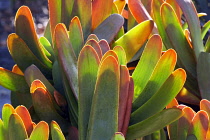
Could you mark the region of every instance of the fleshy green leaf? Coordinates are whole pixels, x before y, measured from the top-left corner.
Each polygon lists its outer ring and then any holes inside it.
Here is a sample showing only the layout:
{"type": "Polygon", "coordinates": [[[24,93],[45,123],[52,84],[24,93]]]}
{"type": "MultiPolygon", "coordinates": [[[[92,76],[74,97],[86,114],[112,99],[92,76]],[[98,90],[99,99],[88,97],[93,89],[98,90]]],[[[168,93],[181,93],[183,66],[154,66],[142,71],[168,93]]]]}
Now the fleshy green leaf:
{"type": "Polygon", "coordinates": [[[111,13],[112,11],[113,0],[105,0],[107,1],[101,0],[96,0],[92,1],[92,30],[96,29],[111,13]]]}
{"type": "Polygon", "coordinates": [[[15,113],[15,111],[12,105],[8,104],[4,104],[3,108],[2,109],[2,117],[4,125],[5,134],[5,138],[8,139],[9,139],[9,121],[11,114],[15,113]]]}
{"type": "Polygon", "coordinates": [[[197,12],[193,3],[191,0],[178,0],[176,1],[182,10],[183,13],[187,21],[189,28],[191,34],[190,34],[194,50],[196,58],[198,59],[200,53],[204,51],[204,46],[202,40],[201,34],[200,23],[199,19],[197,15],[197,12]]]}
{"type": "Polygon", "coordinates": [[[167,125],[173,122],[182,116],[183,114],[181,110],[176,108],[170,108],[172,109],[167,109],[160,112],[150,117],[145,120],[138,123],[134,125],[131,125],[128,129],[127,135],[126,136],[126,140],[131,140],[135,139],[140,138],[147,135],[152,133],[160,129],[161,129],[167,125]]]}
{"type": "Polygon", "coordinates": [[[210,21],[208,21],[208,22],[204,24],[202,29],[201,32],[202,39],[203,39],[208,31],[209,31],[210,27],[210,21]]]}
{"type": "Polygon", "coordinates": [[[61,15],[62,11],[61,13],[62,9],[61,10],[62,0],[50,0],[48,1],[49,13],[50,22],[49,20],[50,23],[51,35],[53,38],[54,30],[55,28],[58,23],[61,23],[61,19],[62,13],[61,15]]]}
{"type": "Polygon", "coordinates": [[[90,33],[91,31],[92,19],[91,15],[92,17],[92,1],[90,0],[74,0],[74,8],[72,12],[77,16],[79,17],[83,30],[84,35],[84,39],[86,39],[90,33]]]}
{"type": "Polygon", "coordinates": [[[120,65],[126,65],[127,64],[127,60],[125,50],[120,46],[115,46],[113,49],[113,51],[117,54],[119,61],[120,65]]]}
{"type": "Polygon", "coordinates": [[[26,82],[24,78],[24,76],[17,74],[3,68],[0,68],[0,85],[12,91],[22,93],[30,93],[29,87],[26,82]]]}
{"type": "Polygon", "coordinates": [[[29,139],[32,140],[38,140],[36,139],[43,140],[48,140],[49,136],[49,127],[47,123],[43,121],[40,121],[35,127],[31,134],[29,139]]]}
{"type": "Polygon", "coordinates": [[[190,107],[186,107],[181,110],[185,113],[184,114],[178,121],[177,137],[177,139],[183,140],[187,138],[187,134],[190,126],[190,124],[192,120],[195,115],[195,113],[190,107]]]}
{"type": "Polygon", "coordinates": [[[198,59],[197,70],[197,74],[198,82],[200,90],[201,97],[204,99],[206,99],[210,100],[210,88],[208,83],[210,82],[210,75],[208,73],[210,69],[210,54],[205,52],[201,52],[203,53],[200,53],[200,55],[198,59]]]}
{"type": "Polygon", "coordinates": [[[109,43],[111,43],[114,39],[114,38],[117,34],[120,29],[123,25],[124,24],[124,20],[122,16],[118,14],[112,14],[112,15],[105,19],[93,32],[100,40],[103,39],[104,39],[109,43]]]}
{"type": "Polygon", "coordinates": [[[165,3],[161,6],[161,14],[164,27],[170,41],[171,41],[172,45],[171,47],[175,49],[177,52],[179,58],[184,66],[183,68],[184,68],[188,71],[195,77],[196,77],[196,62],[193,54],[194,54],[185,36],[175,12],[169,4],[165,3]],[[182,46],[184,47],[179,47],[182,46]]]}
{"type": "Polygon", "coordinates": [[[5,140],[6,138],[6,132],[4,128],[4,124],[2,120],[0,118],[0,138],[1,140],[5,140]]]}
{"type": "MultiPolygon", "coordinates": [[[[168,51],[163,54],[156,65],[150,78],[146,84],[146,85],[143,90],[140,90],[142,91],[138,93],[140,94],[137,98],[133,103],[133,111],[137,109],[149,100],[161,87],[174,70],[176,63],[177,56],[175,51],[171,49],[168,50],[168,51]]],[[[139,78],[137,75],[136,79],[139,78]]],[[[147,63],[143,64],[146,65],[146,64],[147,63]]],[[[154,54],[153,57],[154,59],[154,54]]],[[[141,68],[141,65],[140,66],[141,68]]]]}
{"type": "Polygon", "coordinates": [[[86,40],[86,42],[91,39],[93,39],[98,42],[99,41],[98,37],[94,34],[90,34],[86,40]]]}
{"type": "Polygon", "coordinates": [[[9,121],[9,125],[8,129],[9,135],[9,140],[24,140],[28,138],[26,130],[23,122],[19,115],[16,114],[16,113],[12,113],[14,114],[11,114],[9,121]]]}
{"type": "Polygon", "coordinates": [[[125,140],[125,139],[124,135],[120,132],[116,132],[112,138],[111,140],[125,140]]]}
{"type": "Polygon", "coordinates": [[[101,62],[109,56],[113,56],[118,62],[118,57],[116,53],[112,50],[110,50],[106,52],[103,56],[101,60],[101,62]]]}
{"type": "Polygon", "coordinates": [[[69,28],[69,38],[75,53],[75,54],[78,59],[79,53],[81,50],[84,44],[84,41],[82,29],[80,21],[78,17],[74,17],[71,21],[69,28]]]}
{"type": "Polygon", "coordinates": [[[45,53],[50,60],[53,61],[54,61],[54,53],[53,48],[51,44],[47,39],[48,38],[42,37],[41,36],[39,40],[40,42],[44,47],[45,53]]]}
{"type": "Polygon", "coordinates": [[[79,102],[78,100],[79,106],[79,130],[80,140],[84,140],[87,136],[88,126],[90,113],[92,102],[93,95],[95,88],[96,81],[98,69],[100,62],[99,58],[96,52],[93,47],[87,45],[87,46],[84,47],[80,53],[78,60],[78,70],[79,98],[79,102]]]}
{"type": "Polygon", "coordinates": [[[67,30],[64,24],[58,24],[55,29],[55,43],[57,48],[58,54],[58,58],[61,66],[66,75],[71,88],[76,98],[78,98],[78,80],[77,64],[77,60],[70,42],[68,37],[67,30]]]}
{"type": "Polygon", "coordinates": [[[33,53],[28,47],[26,44],[17,34],[14,33],[9,35],[7,40],[8,44],[8,48],[11,55],[13,59],[17,64],[20,69],[24,72],[26,69],[28,67],[33,64],[40,68],[42,72],[47,76],[45,77],[51,77],[51,70],[50,68],[45,66],[33,53]]]}
{"type": "Polygon", "coordinates": [[[52,121],[50,127],[51,132],[52,140],[65,140],[65,138],[62,132],[60,126],[56,123],[58,122],[52,121]]]}
{"type": "Polygon", "coordinates": [[[72,12],[74,4],[74,0],[62,0],[61,3],[62,1],[61,8],[61,13],[62,11],[61,16],[61,20],[62,22],[60,23],[64,23],[67,27],[69,24],[70,20],[72,17],[73,13],[72,12]]]}
{"type": "Polygon", "coordinates": [[[131,115],[131,117],[130,124],[134,124],[139,122],[155,114],[160,111],[174,98],[182,88],[185,82],[186,78],[186,74],[184,70],[182,69],[178,69],[172,73],[164,83],[161,87],[150,99],[134,112],[131,115]],[[151,108],[149,111],[148,108],[151,108]]]}
{"type": "Polygon", "coordinates": [[[160,36],[156,35],[155,35],[151,37],[147,43],[142,55],[139,62],[132,75],[132,76],[134,80],[135,85],[134,90],[134,100],[140,95],[149,80],[156,65],[161,55],[162,45],[161,39],[160,36]]]}
{"type": "MultiPolygon", "coordinates": [[[[18,10],[15,19],[15,27],[16,33],[26,44],[32,52],[43,64],[49,68],[53,67],[52,66],[52,63],[46,56],[44,52],[43,47],[39,41],[38,37],[36,33],[33,18],[31,12],[29,8],[25,6],[21,6],[18,10]]],[[[18,44],[17,46],[19,47],[18,44]]]]}
{"type": "Polygon", "coordinates": [[[204,140],[206,137],[206,133],[207,135],[209,120],[208,115],[205,111],[201,110],[202,111],[197,112],[193,119],[191,123],[191,125],[188,132],[188,135],[192,135],[192,134],[196,136],[197,139],[204,140]]]}
{"type": "Polygon", "coordinates": [[[112,56],[108,56],[102,63],[100,66],[97,79],[96,86],[92,103],[90,118],[88,129],[87,140],[100,139],[100,140],[111,139],[115,132],[117,131],[118,127],[118,114],[119,96],[119,92],[120,74],[119,65],[115,58],[112,56]]]}
{"type": "Polygon", "coordinates": [[[130,30],[120,38],[114,42],[113,47],[116,46],[122,46],[124,49],[126,53],[127,59],[127,61],[130,61],[132,58],[142,46],[145,43],[149,36],[152,30],[154,25],[153,21],[149,20],[148,20],[139,24],[130,30]],[[143,36],[141,35],[144,34],[143,36]]]}

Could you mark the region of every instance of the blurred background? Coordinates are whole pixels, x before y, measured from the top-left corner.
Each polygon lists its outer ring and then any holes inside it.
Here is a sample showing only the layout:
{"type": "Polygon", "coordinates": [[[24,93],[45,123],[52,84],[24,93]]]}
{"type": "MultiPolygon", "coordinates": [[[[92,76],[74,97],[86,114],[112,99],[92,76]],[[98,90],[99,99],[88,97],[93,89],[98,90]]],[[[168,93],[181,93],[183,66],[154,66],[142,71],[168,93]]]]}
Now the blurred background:
{"type": "MultiPolygon", "coordinates": [[[[11,70],[14,64],[15,64],[10,55],[8,51],[6,43],[7,37],[9,34],[14,32],[14,23],[15,15],[17,11],[20,6],[25,5],[29,7],[32,12],[36,26],[37,29],[36,29],[39,36],[42,36],[43,33],[46,25],[48,21],[48,9],[47,4],[48,6],[48,0],[0,0],[0,67],[3,67],[7,69],[11,70]]],[[[202,17],[201,22],[201,26],[202,24],[210,19],[210,0],[193,0],[197,8],[198,12],[208,13],[208,16],[202,17]]],[[[10,91],[5,89],[4,88],[0,86],[0,119],[1,117],[1,109],[4,103],[10,103],[10,91]]],[[[143,1],[148,1],[146,0],[142,0],[143,3],[143,1]]]]}

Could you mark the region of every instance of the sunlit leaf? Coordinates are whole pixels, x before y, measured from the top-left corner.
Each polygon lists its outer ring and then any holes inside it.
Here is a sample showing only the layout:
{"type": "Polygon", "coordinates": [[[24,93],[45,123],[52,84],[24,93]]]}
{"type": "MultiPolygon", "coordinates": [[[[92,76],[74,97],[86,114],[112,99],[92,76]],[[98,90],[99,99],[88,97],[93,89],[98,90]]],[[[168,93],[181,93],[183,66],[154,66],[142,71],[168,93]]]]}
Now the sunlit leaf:
{"type": "Polygon", "coordinates": [[[85,45],[89,45],[93,47],[97,53],[100,59],[102,58],[102,50],[98,42],[93,39],[91,39],[87,41],[85,45]]]}
{"type": "Polygon", "coordinates": [[[171,109],[167,109],[160,112],[150,117],[145,120],[138,123],[134,125],[131,125],[128,129],[128,131],[126,136],[126,140],[131,140],[135,139],[140,138],[147,135],[152,133],[160,129],[161,129],[167,125],[173,122],[179,118],[183,115],[183,113],[180,109],[172,108],[171,109]],[[148,126],[152,126],[153,127],[148,127],[148,126]]]}
{"type": "Polygon", "coordinates": [[[29,139],[32,140],[38,140],[36,139],[43,140],[47,140],[49,137],[49,127],[47,123],[43,121],[40,121],[35,127],[31,134],[29,139]]]}
{"type": "Polygon", "coordinates": [[[93,95],[94,93],[97,75],[99,65],[100,61],[98,56],[96,52],[92,47],[87,45],[87,46],[84,47],[80,53],[78,60],[78,70],[79,98],[79,102],[78,100],[79,106],[79,130],[80,139],[83,140],[87,137],[88,126],[90,113],[92,102],[93,95]]]}
{"type": "Polygon", "coordinates": [[[134,124],[139,122],[155,114],[163,109],[175,97],[182,88],[185,82],[186,78],[186,74],[184,70],[182,69],[177,69],[171,74],[158,91],[147,101],[139,108],[134,112],[131,115],[131,117],[130,124],[134,124]],[[151,108],[149,111],[148,108],[151,108]]]}
{"type": "Polygon", "coordinates": [[[120,71],[119,69],[119,65],[115,58],[112,56],[108,56],[102,63],[100,66],[96,83],[96,86],[92,103],[90,118],[88,129],[87,139],[89,140],[98,139],[103,140],[107,139],[111,139],[115,132],[117,132],[118,126],[118,115],[119,95],[119,87],[120,79],[119,75],[120,71]]]}
{"type": "Polygon", "coordinates": [[[98,42],[98,43],[101,49],[103,55],[108,51],[110,50],[110,47],[107,41],[103,39],[98,42]]]}
{"type": "Polygon", "coordinates": [[[61,129],[57,123],[58,122],[52,121],[50,127],[51,132],[52,140],[65,140],[65,138],[61,130],[61,129]]]}
{"type": "Polygon", "coordinates": [[[15,113],[11,114],[11,115],[9,119],[9,124],[8,128],[9,136],[9,140],[24,140],[28,138],[28,136],[23,122],[19,115],[18,115],[15,113]],[[13,133],[10,133],[11,132],[13,133]]]}
{"type": "Polygon", "coordinates": [[[120,132],[116,132],[112,138],[111,140],[125,140],[125,139],[124,135],[120,132]]]}
{"type": "Polygon", "coordinates": [[[152,30],[154,25],[153,21],[149,20],[148,20],[139,24],[130,30],[120,38],[114,42],[112,46],[119,46],[123,47],[126,53],[127,59],[127,61],[130,61],[132,58],[142,46],[145,43],[149,36],[152,30]],[[143,34],[145,35],[142,35],[143,34]]]}
{"type": "Polygon", "coordinates": [[[127,64],[127,60],[125,50],[120,46],[115,46],[113,49],[113,51],[117,54],[119,61],[120,65],[126,65],[127,64]]]}

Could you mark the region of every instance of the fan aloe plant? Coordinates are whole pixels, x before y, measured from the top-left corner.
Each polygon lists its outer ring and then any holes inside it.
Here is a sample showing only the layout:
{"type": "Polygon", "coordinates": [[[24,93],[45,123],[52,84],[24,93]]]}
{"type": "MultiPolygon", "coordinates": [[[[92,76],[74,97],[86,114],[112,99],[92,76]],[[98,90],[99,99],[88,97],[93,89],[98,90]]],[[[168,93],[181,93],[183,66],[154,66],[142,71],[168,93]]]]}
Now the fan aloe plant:
{"type": "MultiPolygon", "coordinates": [[[[132,0],[128,1],[128,11],[124,10],[126,3],[121,0],[114,1],[86,0],[49,0],[49,14],[50,20],[43,37],[39,38],[36,34],[32,16],[29,8],[25,6],[20,7],[15,18],[15,26],[16,32],[9,35],[7,42],[9,51],[16,64],[11,72],[3,68],[0,69],[0,85],[4,86],[12,91],[11,98],[13,106],[24,105],[28,108],[33,120],[38,121],[46,121],[49,125],[53,119],[56,121],[67,138],[72,139],[89,140],[98,139],[102,140],[115,139],[124,139],[131,140],[141,138],[147,135],[154,135],[158,133],[163,133],[162,128],[170,124],[184,115],[184,111],[179,108],[172,108],[164,109],[177,95],[182,89],[186,79],[185,69],[179,68],[175,70],[177,58],[176,48],[167,50],[162,52],[163,48],[167,48],[164,36],[160,33],[161,37],[159,36],[154,22],[151,17],[152,11],[155,13],[154,8],[148,13],[141,2],[137,0],[132,0]],[[138,59],[138,63],[133,70],[129,72],[128,64],[138,59]],[[128,19],[127,32],[124,32],[124,18],[128,19]]],[[[164,3],[162,7],[172,7],[168,4],[164,3]]],[[[180,55],[178,52],[178,65],[180,60],[180,55]]],[[[149,4],[144,1],[147,5],[147,9],[149,9],[149,4]]],[[[156,4],[155,0],[150,5],[156,4]]],[[[21,139],[21,137],[16,137],[16,139],[21,139]]],[[[159,24],[157,23],[159,31],[159,24]]]]}

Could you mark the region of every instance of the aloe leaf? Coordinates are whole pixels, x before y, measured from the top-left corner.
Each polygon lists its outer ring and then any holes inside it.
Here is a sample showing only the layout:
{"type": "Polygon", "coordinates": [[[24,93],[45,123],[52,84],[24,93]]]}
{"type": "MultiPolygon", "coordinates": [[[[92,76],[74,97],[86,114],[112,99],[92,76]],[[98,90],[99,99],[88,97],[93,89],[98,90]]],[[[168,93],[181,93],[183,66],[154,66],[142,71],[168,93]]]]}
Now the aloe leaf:
{"type": "Polygon", "coordinates": [[[139,62],[132,75],[135,84],[134,91],[134,100],[140,95],[150,78],[155,67],[161,55],[162,45],[161,39],[160,36],[156,35],[155,35],[151,37],[147,43],[142,55],[139,62]],[[152,50],[154,51],[151,51],[152,50]],[[150,65],[147,65],[148,64],[150,65]]]}
{"type": "Polygon", "coordinates": [[[36,34],[34,23],[31,12],[29,8],[25,6],[21,6],[18,10],[15,19],[15,27],[16,33],[27,45],[33,53],[41,62],[49,68],[53,67],[51,62],[46,56],[44,53],[43,47],[40,43],[38,38],[36,34]]]}
{"type": "Polygon", "coordinates": [[[0,118],[0,138],[1,140],[5,140],[6,138],[6,132],[4,128],[4,124],[2,120],[0,118]]]}
{"type": "MultiPolygon", "coordinates": [[[[168,51],[163,54],[157,63],[150,78],[146,84],[146,85],[143,90],[142,90],[139,92],[140,94],[137,98],[133,103],[133,111],[137,109],[149,100],[161,87],[174,70],[176,63],[177,56],[175,51],[171,49],[168,50],[168,51]]],[[[137,79],[138,77],[139,76],[135,77],[137,79]]],[[[154,55],[153,56],[154,58],[154,55]]]]}
{"type": "Polygon", "coordinates": [[[114,39],[114,38],[117,34],[120,29],[123,25],[124,24],[124,20],[122,16],[118,14],[113,14],[111,15],[102,22],[93,32],[100,40],[103,39],[104,39],[109,43],[111,43],[114,39]]]}
{"type": "Polygon", "coordinates": [[[44,54],[48,54],[47,57],[53,62],[55,58],[54,57],[54,53],[53,48],[51,44],[47,39],[48,38],[42,37],[40,37],[39,40],[42,45],[43,45],[46,50],[45,52],[47,52],[44,54]]]}
{"type": "Polygon", "coordinates": [[[92,3],[92,30],[96,29],[111,13],[112,11],[113,0],[108,0],[104,1],[98,0],[94,0],[92,3]]]}
{"type": "Polygon", "coordinates": [[[33,125],[31,117],[29,113],[29,112],[26,107],[22,106],[18,106],[15,110],[16,112],[21,118],[23,122],[28,135],[29,137],[33,129],[33,125]]]}
{"type": "Polygon", "coordinates": [[[182,88],[185,82],[186,78],[186,74],[184,70],[182,69],[178,69],[172,73],[160,88],[150,99],[134,112],[131,115],[131,117],[130,124],[134,124],[139,122],[155,114],[163,109],[178,93],[182,88]],[[151,108],[151,110],[148,110],[148,108],[151,108]],[[168,94],[169,93],[171,94],[168,94]]]}
{"type": "Polygon", "coordinates": [[[95,90],[91,108],[90,119],[89,123],[88,128],[87,140],[100,139],[100,140],[111,139],[115,132],[117,131],[118,127],[118,111],[119,99],[119,95],[120,73],[119,65],[115,58],[112,56],[108,56],[102,63],[100,66],[98,73],[98,78],[97,78],[95,90]]]}
{"type": "Polygon", "coordinates": [[[200,55],[198,59],[197,70],[197,74],[198,82],[200,90],[201,97],[204,99],[206,99],[210,100],[210,92],[209,83],[208,85],[210,79],[208,78],[210,78],[208,74],[207,73],[210,69],[210,54],[205,52],[201,52],[203,53],[200,53],[200,55]]]}
{"type": "Polygon", "coordinates": [[[86,42],[91,39],[93,39],[98,42],[99,42],[99,41],[98,37],[94,34],[90,34],[86,40],[86,42]]]}
{"type": "Polygon", "coordinates": [[[85,44],[85,45],[89,45],[93,47],[97,53],[100,59],[102,58],[102,51],[98,43],[98,42],[93,39],[88,40],[85,44]]]}
{"type": "Polygon", "coordinates": [[[76,16],[78,16],[81,22],[81,23],[83,30],[84,35],[84,39],[86,39],[91,32],[92,19],[91,15],[92,17],[92,1],[90,0],[74,0],[74,8],[72,12],[75,13],[76,16]]]}
{"type": "Polygon", "coordinates": [[[177,137],[177,139],[185,139],[187,138],[187,134],[190,126],[190,123],[195,115],[195,112],[189,107],[185,107],[181,110],[185,113],[184,114],[178,121],[177,137]]]}
{"type": "Polygon", "coordinates": [[[56,123],[58,122],[52,121],[50,127],[51,132],[52,140],[65,140],[65,138],[62,132],[60,126],[56,123]]]}
{"type": "Polygon", "coordinates": [[[132,14],[138,23],[140,23],[146,20],[152,20],[152,19],[144,6],[140,0],[128,0],[128,6],[132,14]]]}
{"type": "Polygon", "coordinates": [[[29,87],[28,86],[24,78],[24,76],[17,74],[3,68],[0,68],[0,77],[1,77],[0,81],[0,85],[12,91],[22,93],[30,93],[29,87]]]}
{"type": "Polygon", "coordinates": [[[179,58],[183,64],[186,70],[190,72],[195,78],[196,76],[196,63],[195,59],[193,55],[194,54],[190,46],[187,41],[183,32],[180,24],[174,11],[170,5],[165,3],[161,7],[161,14],[163,22],[164,28],[165,26],[166,33],[168,36],[173,46],[173,47],[177,52],[179,58]],[[179,47],[182,46],[184,47],[179,47]],[[173,34],[172,32],[173,30],[173,34]]]}
{"type": "Polygon", "coordinates": [[[59,124],[63,124],[61,126],[63,130],[67,130],[66,129],[68,125],[68,122],[61,117],[56,110],[51,99],[49,95],[51,93],[49,93],[43,88],[39,87],[32,91],[31,90],[32,99],[34,108],[36,113],[40,119],[45,121],[49,123],[53,120],[57,121],[59,124]]]}
{"type": "Polygon", "coordinates": [[[79,98],[79,102],[78,100],[79,106],[79,131],[80,139],[83,140],[88,136],[85,135],[87,135],[90,112],[91,108],[93,95],[94,93],[97,76],[98,69],[100,62],[99,58],[96,51],[95,51],[93,47],[89,46],[85,46],[81,51],[78,60],[78,70],[79,98]]]}
{"type": "Polygon", "coordinates": [[[8,139],[9,139],[9,121],[11,114],[15,113],[15,111],[12,105],[8,104],[4,104],[3,108],[2,109],[2,117],[4,125],[5,134],[5,138],[8,139]]]}
{"type": "Polygon", "coordinates": [[[113,51],[117,54],[119,61],[120,65],[126,65],[127,64],[127,60],[125,50],[120,46],[115,46],[113,49],[113,51]]]}
{"type": "Polygon", "coordinates": [[[196,58],[198,59],[200,52],[203,52],[204,50],[204,46],[202,40],[201,34],[200,23],[199,19],[197,15],[197,12],[193,3],[191,0],[177,0],[177,2],[180,7],[181,8],[184,15],[187,21],[191,35],[190,33],[191,37],[193,46],[196,58]]]}
{"type": "Polygon", "coordinates": [[[209,31],[210,27],[210,21],[208,21],[208,22],[204,24],[202,30],[201,31],[201,35],[202,39],[203,39],[208,31],[209,31]]]}
{"type": "Polygon", "coordinates": [[[44,74],[48,77],[51,77],[51,69],[42,63],[32,52],[25,43],[17,34],[13,33],[8,36],[8,41],[7,39],[8,44],[8,48],[11,55],[13,59],[17,64],[20,69],[24,72],[26,68],[33,64],[40,68],[44,74]]]}
{"type": "Polygon", "coordinates": [[[110,48],[110,47],[107,41],[103,39],[98,42],[98,43],[101,49],[102,53],[103,56],[108,50],[109,52],[110,48]]]}
{"type": "Polygon", "coordinates": [[[120,87],[119,98],[119,102],[118,119],[118,131],[121,132],[121,130],[122,130],[126,113],[127,106],[127,102],[129,94],[129,85],[130,81],[129,72],[128,68],[125,66],[120,66],[120,87]]]}
{"type": "Polygon", "coordinates": [[[9,119],[9,125],[8,129],[9,135],[9,140],[23,140],[28,138],[26,130],[22,120],[20,116],[15,113],[11,114],[11,115],[9,119]]]}
{"type": "Polygon", "coordinates": [[[134,82],[132,78],[133,77],[130,77],[129,88],[127,102],[126,100],[127,104],[126,110],[125,114],[123,126],[121,132],[125,135],[126,135],[129,124],[132,107],[132,104],[134,92],[134,82]]]}
{"type": "Polygon", "coordinates": [[[70,42],[68,37],[67,30],[64,24],[58,24],[55,29],[55,43],[57,48],[58,54],[58,58],[62,67],[62,68],[66,75],[71,88],[76,98],[78,98],[78,87],[77,66],[77,60],[70,42]]]}
{"type": "Polygon", "coordinates": [[[36,139],[43,140],[47,140],[49,137],[49,127],[47,123],[43,121],[40,121],[35,127],[31,134],[29,139],[32,140],[38,140],[36,139]]]}
{"type": "Polygon", "coordinates": [[[198,139],[203,139],[203,140],[207,137],[206,136],[208,129],[209,120],[208,115],[205,111],[201,110],[202,111],[197,112],[193,119],[192,120],[191,125],[188,132],[188,135],[193,135],[191,134],[196,135],[194,136],[198,139]]]}
{"type": "Polygon", "coordinates": [[[112,138],[111,140],[125,140],[125,139],[124,135],[120,132],[116,132],[112,138]]]}
{"type": "Polygon", "coordinates": [[[81,50],[84,44],[84,41],[82,29],[80,21],[78,17],[74,17],[71,21],[69,28],[69,38],[75,53],[75,54],[78,59],[79,53],[81,50]]]}
{"type": "Polygon", "coordinates": [[[132,58],[137,52],[146,41],[148,38],[152,30],[154,25],[153,21],[149,20],[148,20],[141,23],[130,30],[120,38],[114,42],[112,46],[122,46],[124,49],[126,53],[127,59],[127,61],[130,61],[132,58]],[[140,36],[140,34],[144,34],[144,36],[140,36]],[[133,47],[130,47],[131,46],[133,47]]]}
{"type": "Polygon", "coordinates": [[[127,140],[131,140],[135,139],[140,138],[147,135],[152,133],[160,129],[161,129],[167,125],[173,122],[179,118],[183,115],[183,113],[180,109],[174,108],[170,108],[172,109],[167,109],[160,112],[148,118],[147,119],[136,124],[132,125],[128,128],[128,131],[126,137],[127,140]]]}

